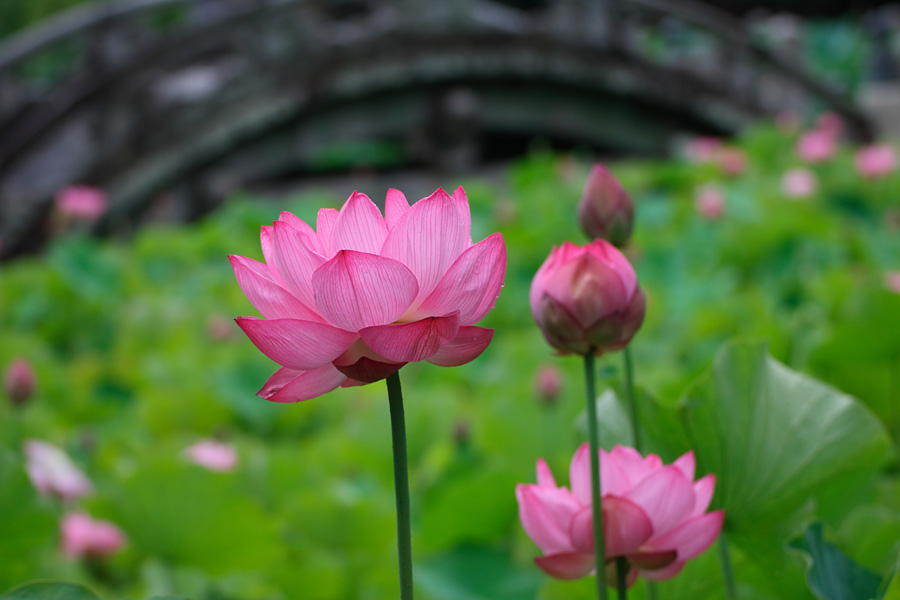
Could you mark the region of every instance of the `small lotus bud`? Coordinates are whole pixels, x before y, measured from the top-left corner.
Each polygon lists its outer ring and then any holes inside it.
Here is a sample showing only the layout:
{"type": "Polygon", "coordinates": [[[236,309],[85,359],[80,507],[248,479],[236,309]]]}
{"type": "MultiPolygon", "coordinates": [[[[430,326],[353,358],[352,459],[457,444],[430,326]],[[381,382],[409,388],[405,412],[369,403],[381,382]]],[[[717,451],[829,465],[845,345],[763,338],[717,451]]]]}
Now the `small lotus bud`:
{"type": "Polygon", "coordinates": [[[83,513],[71,513],[64,517],[61,524],[61,542],[63,555],[71,559],[84,557],[93,558],[98,558],[114,554],[123,548],[125,541],[124,536],[119,528],[110,522],[99,520],[95,520],[83,513]]]}
{"type": "Polygon", "coordinates": [[[213,471],[226,472],[234,470],[238,462],[238,456],[236,451],[232,445],[220,442],[210,439],[206,439],[197,442],[184,450],[183,455],[186,459],[195,464],[213,471]]]}
{"type": "Polygon", "coordinates": [[[90,222],[96,221],[106,212],[108,200],[105,192],[99,188],[79,185],[62,188],[56,195],[56,209],[61,216],[68,219],[90,222]]]}
{"type": "Polygon", "coordinates": [[[540,367],[537,373],[535,383],[537,394],[540,399],[544,404],[549,405],[555,404],[559,397],[562,385],[562,378],[558,369],[555,366],[547,364],[540,367]]]}
{"type": "Polygon", "coordinates": [[[782,193],[789,198],[796,199],[806,198],[814,193],[817,187],[817,181],[813,172],[807,169],[801,168],[797,168],[789,170],[785,173],[781,181],[781,185],[782,193]]]}
{"type": "Polygon", "coordinates": [[[597,355],[622,348],[631,340],[643,321],[646,300],[638,285],[635,271],[623,254],[607,241],[599,239],[583,247],[566,242],[560,248],[554,248],[535,276],[530,290],[530,302],[534,318],[548,342],[563,354],[593,352],[597,355]]]}
{"type": "Polygon", "coordinates": [[[697,212],[704,218],[708,220],[716,220],[722,217],[725,211],[725,199],[721,191],[715,185],[704,185],[697,189],[696,194],[695,207],[697,212]]]}
{"type": "Polygon", "coordinates": [[[634,219],[634,206],[631,198],[612,173],[599,163],[595,163],[591,170],[578,207],[578,220],[584,232],[590,237],[604,239],[618,247],[623,246],[631,236],[634,219]]]}
{"type": "Polygon", "coordinates": [[[36,387],[36,378],[33,370],[29,363],[23,359],[16,359],[7,367],[4,377],[4,388],[11,402],[15,406],[22,406],[30,399],[34,392],[36,387]]]}

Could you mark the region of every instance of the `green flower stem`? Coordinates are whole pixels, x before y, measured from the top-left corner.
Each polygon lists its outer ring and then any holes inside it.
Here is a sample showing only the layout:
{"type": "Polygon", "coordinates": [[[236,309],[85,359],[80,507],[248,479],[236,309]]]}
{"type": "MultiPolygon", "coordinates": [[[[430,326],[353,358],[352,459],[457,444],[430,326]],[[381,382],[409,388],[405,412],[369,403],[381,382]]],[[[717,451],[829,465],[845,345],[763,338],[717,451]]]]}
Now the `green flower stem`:
{"type": "Polygon", "coordinates": [[[723,529],[718,538],[719,553],[726,595],[727,600],[736,600],[738,599],[730,555],[727,544],[726,534],[723,529]]]}
{"type": "Polygon", "coordinates": [[[398,544],[400,587],[400,600],[413,600],[413,581],[411,543],[410,504],[405,420],[399,371],[387,377],[387,384],[390,408],[392,435],[393,461],[396,499],[398,544]]]}
{"type": "Polygon", "coordinates": [[[627,600],[627,575],[629,570],[629,566],[625,557],[618,557],[616,560],[616,565],[618,600],[627,600]]]}
{"type": "Polygon", "coordinates": [[[641,440],[640,432],[638,411],[635,388],[633,362],[631,354],[630,346],[626,346],[623,351],[624,357],[626,384],[626,391],[628,400],[633,437],[634,448],[639,452],[643,451],[641,440]]]}
{"type": "MultiPolygon", "coordinates": [[[[626,393],[628,401],[634,448],[643,454],[642,440],[640,433],[640,425],[636,394],[633,360],[631,353],[630,344],[623,349],[625,372],[626,393]]],[[[648,580],[646,584],[647,596],[647,600],[657,600],[657,592],[656,583],[648,580]]]]}
{"type": "Polygon", "coordinates": [[[586,398],[588,421],[591,467],[593,524],[595,551],[596,578],[598,593],[598,600],[607,600],[607,590],[605,564],[605,550],[602,523],[602,514],[600,488],[600,470],[598,430],[596,407],[596,388],[594,358],[593,350],[584,354],[584,371],[586,387],[586,398]]]}

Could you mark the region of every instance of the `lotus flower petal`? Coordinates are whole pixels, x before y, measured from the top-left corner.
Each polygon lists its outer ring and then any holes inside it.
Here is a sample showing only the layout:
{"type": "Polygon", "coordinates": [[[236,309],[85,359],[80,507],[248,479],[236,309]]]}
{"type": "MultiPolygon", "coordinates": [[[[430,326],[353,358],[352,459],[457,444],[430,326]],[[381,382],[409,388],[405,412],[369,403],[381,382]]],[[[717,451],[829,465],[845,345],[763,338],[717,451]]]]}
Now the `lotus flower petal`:
{"type": "Polygon", "coordinates": [[[460,323],[464,325],[475,323],[485,316],[494,306],[502,288],[506,269],[506,249],[502,234],[496,233],[464,251],[448,270],[431,294],[415,311],[420,315],[442,315],[457,310],[460,314],[460,323]]]}
{"type": "Polygon", "coordinates": [[[237,323],[261,352],[282,366],[297,370],[306,370],[318,368],[334,360],[344,352],[358,337],[356,333],[341,330],[323,323],[293,319],[271,319],[265,320],[252,317],[238,317],[237,323]]]}
{"type": "Polygon", "coordinates": [[[325,258],[312,250],[307,235],[281,221],[276,221],[273,227],[274,239],[274,254],[275,262],[278,272],[293,294],[307,306],[311,308],[315,307],[314,293],[311,281],[313,273],[325,262],[325,258]]]}
{"type": "Polygon", "coordinates": [[[566,552],[537,557],[534,559],[537,566],[546,573],[555,578],[563,580],[575,580],[589,575],[594,569],[594,558],[592,554],[587,554],[576,552],[566,552]]]}
{"type": "Polygon", "coordinates": [[[353,250],[373,254],[379,254],[387,236],[387,228],[377,206],[364,194],[355,191],[343,206],[336,221],[332,232],[331,243],[332,247],[342,250],[353,250]]]}
{"type": "Polygon", "coordinates": [[[441,347],[454,339],[459,331],[459,312],[443,317],[431,317],[408,323],[396,323],[365,328],[359,331],[363,342],[378,354],[392,361],[401,362],[414,362],[432,357],[441,347]]]}
{"type": "Polygon", "coordinates": [[[310,309],[283,287],[269,277],[270,272],[266,265],[245,257],[231,255],[229,258],[240,288],[251,303],[264,317],[272,319],[290,318],[313,321],[322,321],[321,317],[314,311],[310,309]]]}
{"type": "Polygon", "coordinates": [[[331,365],[329,364],[318,368],[305,371],[300,371],[284,368],[278,370],[266,383],[257,395],[269,401],[281,403],[294,403],[314,398],[333,390],[345,381],[346,377],[331,365]]]}
{"type": "Polygon", "coordinates": [[[387,191],[385,205],[385,224],[389,230],[394,228],[400,219],[410,208],[409,204],[404,194],[398,190],[392,188],[387,191]]]}
{"type": "Polygon", "coordinates": [[[473,326],[460,326],[455,338],[441,346],[437,352],[427,360],[433,364],[446,367],[460,366],[469,362],[480,356],[489,344],[495,330],[473,326]]]}
{"type": "Polygon", "coordinates": [[[350,331],[358,331],[363,328],[391,323],[397,320],[405,311],[416,296],[418,289],[415,276],[407,267],[395,260],[380,256],[347,250],[342,250],[313,274],[313,286],[315,290],[315,306],[328,321],[341,328],[350,331]]]}
{"type": "Polygon", "coordinates": [[[626,497],[640,506],[646,513],[653,524],[654,532],[663,532],[667,531],[689,515],[694,508],[695,500],[692,484],[676,466],[664,466],[647,476],[628,492],[626,497]]]}

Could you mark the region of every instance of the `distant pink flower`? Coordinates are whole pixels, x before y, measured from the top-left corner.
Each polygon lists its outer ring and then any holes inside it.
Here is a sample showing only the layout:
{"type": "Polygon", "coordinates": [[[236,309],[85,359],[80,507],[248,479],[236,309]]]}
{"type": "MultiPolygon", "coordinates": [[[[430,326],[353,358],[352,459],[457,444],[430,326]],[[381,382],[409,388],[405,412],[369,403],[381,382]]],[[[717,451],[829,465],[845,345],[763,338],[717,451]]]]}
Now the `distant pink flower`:
{"type": "Polygon", "coordinates": [[[237,464],[238,456],[233,446],[229,444],[222,443],[214,440],[209,439],[207,440],[202,440],[196,443],[184,450],[184,456],[190,461],[198,465],[211,470],[225,472],[233,470],[237,464]]]}
{"type": "Polygon", "coordinates": [[[284,212],[272,227],[262,227],[261,240],[265,264],[240,256],[229,257],[241,290],[266,319],[239,317],[236,322],[263,353],[282,366],[257,394],[274,402],[294,402],[313,398],[340,386],[360,385],[384,379],[407,363],[425,360],[441,366],[460,366],[478,357],[491,341],[493,330],[474,326],[495,304],[504,280],[507,250],[501,233],[496,233],[476,244],[472,242],[469,203],[461,187],[451,196],[441,189],[410,206],[402,192],[392,189],[387,192],[385,217],[366,195],[354,192],[340,210],[320,209],[316,230],[292,214],[284,212]]]}
{"type": "Polygon", "coordinates": [[[64,516],[61,526],[62,548],[63,554],[69,558],[92,557],[100,557],[117,553],[125,544],[124,536],[119,528],[107,521],[95,520],[83,513],[71,513],[64,516]]]}
{"type": "Polygon", "coordinates": [[[739,148],[727,147],[718,151],[715,157],[715,160],[726,174],[732,176],[740,175],[745,170],[746,158],[743,152],[739,148]]]}
{"type": "Polygon", "coordinates": [[[898,162],[897,154],[893,146],[886,144],[880,144],[863,147],[859,149],[856,154],[855,161],[856,170],[862,177],[871,178],[877,178],[886,176],[897,170],[898,162]]]}
{"type": "Polygon", "coordinates": [[[539,367],[535,380],[535,387],[539,398],[546,404],[553,404],[558,399],[562,386],[562,377],[558,368],[550,364],[546,364],[539,367]]]}
{"type": "Polygon", "coordinates": [[[70,186],[58,191],[56,198],[56,206],[59,213],[65,217],[87,221],[94,221],[100,218],[105,213],[108,201],[105,192],[98,188],[87,186],[70,186]]]}
{"type": "Polygon", "coordinates": [[[830,135],[835,138],[837,138],[842,134],[845,127],[843,118],[835,112],[827,111],[820,114],[816,121],[815,129],[830,135]]]}
{"type": "Polygon", "coordinates": [[[889,271],[885,274],[884,279],[885,287],[889,290],[898,294],[900,294],[900,270],[896,270],[894,271],[889,271]]]}
{"type": "Polygon", "coordinates": [[[698,188],[696,192],[695,207],[697,212],[704,218],[708,220],[715,220],[721,218],[725,211],[725,200],[724,196],[719,188],[713,185],[705,185],[698,188]]]}
{"type": "MultiPolygon", "coordinates": [[[[632,448],[616,446],[610,453],[600,450],[601,474],[601,497],[605,551],[608,579],[615,581],[615,560],[623,556],[629,565],[628,584],[632,585],[640,576],[653,581],[669,579],[679,573],[687,561],[701,554],[715,541],[723,525],[724,511],[706,512],[714,494],[715,476],[710,474],[694,482],[695,462],[693,451],[686,453],[670,465],[664,465],[659,456],[651,454],[645,458],[632,448]]],[[[589,444],[584,443],[572,459],[570,470],[571,491],[565,487],[558,487],[549,468],[542,458],[537,462],[537,484],[519,484],[516,489],[520,519],[525,530],[545,554],[535,559],[536,564],[549,575],[561,579],[579,579],[594,571],[594,547],[589,444]]]]}
{"type": "Polygon", "coordinates": [[[685,155],[691,162],[700,163],[712,162],[723,145],[719,139],[712,137],[696,137],[689,141],[685,147],[685,155]]]}
{"type": "Polygon", "coordinates": [[[581,248],[567,241],[559,247],[554,247],[535,275],[530,290],[530,304],[533,317],[548,343],[563,354],[592,352],[596,355],[623,348],[628,344],[643,322],[645,311],[645,296],[638,285],[637,276],[632,266],[622,253],[606,240],[597,239],[581,248]]]}
{"type": "Polygon", "coordinates": [[[92,492],[92,485],[86,477],[73,463],[66,453],[51,444],[37,440],[27,440],[24,449],[26,460],[26,469],[31,482],[41,494],[55,496],[63,500],[72,500],[86,495],[92,492]]]}
{"type": "Polygon", "coordinates": [[[35,391],[36,385],[36,376],[29,362],[24,359],[20,358],[12,361],[7,368],[4,374],[3,383],[4,389],[11,402],[15,406],[20,406],[26,403],[35,391]]]}
{"type": "Polygon", "coordinates": [[[837,147],[837,138],[830,132],[818,130],[813,130],[802,135],[798,141],[796,149],[798,156],[803,160],[810,163],[819,163],[824,162],[832,158],[836,151],[837,147]]]}
{"type": "Polygon", "coordinates": [[[815,175],[810,170],[801,168],[795,168],[786,172],[782,178],[781,183],[781,188],[784,195],[790,198],[805,198],[813,194],[817,187],[817,181],[815,175]]]}

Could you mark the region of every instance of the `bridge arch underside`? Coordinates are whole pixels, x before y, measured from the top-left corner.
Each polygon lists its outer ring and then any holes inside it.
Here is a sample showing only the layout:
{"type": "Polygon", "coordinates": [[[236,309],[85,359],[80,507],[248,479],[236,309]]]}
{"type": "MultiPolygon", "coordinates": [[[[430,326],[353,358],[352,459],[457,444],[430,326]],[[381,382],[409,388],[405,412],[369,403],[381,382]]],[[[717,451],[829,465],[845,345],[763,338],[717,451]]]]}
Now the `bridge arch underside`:
{"type": "Polygon", "coordinates": [[[105,187],[111,198],[110,211],[97,231],[121,230],[138,223],[160,195],[187,183],[197,194],[192,217],[202,213],[231,189],[292,174],[317,172],[368,160],[371,166],[435,166],[453,169],[480,155],[503,154],[505,143],[539,137],[564,146],[583,146],[607,152],[657,154],[667,151],[673,135],[688,132],[731,133],[764,114],[802,106],[802,93],[783,80],[742,72],[739,61],[712,67],[719,77],[705,79],[677,65],[659,65],[628,54],[533,37],[524,40],[493,35],[480,39],[433,35],[416,39],[394,36],[360,47],[338,49],[314,60],[307,54],[265,63],[226,51],[207,49],[190,62],[163,59],[100,74],[101,82],[67,105],[54,108],[56,116],[30,134],[19,153],[0,164],[0,228],[5,254],[19,253],[42,243],[37,233],[50,215],[52,194],[61,186],[77,182],[105,187]]]}

